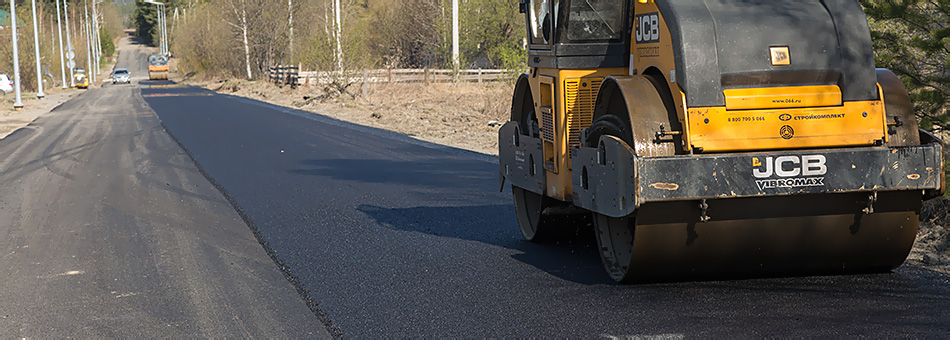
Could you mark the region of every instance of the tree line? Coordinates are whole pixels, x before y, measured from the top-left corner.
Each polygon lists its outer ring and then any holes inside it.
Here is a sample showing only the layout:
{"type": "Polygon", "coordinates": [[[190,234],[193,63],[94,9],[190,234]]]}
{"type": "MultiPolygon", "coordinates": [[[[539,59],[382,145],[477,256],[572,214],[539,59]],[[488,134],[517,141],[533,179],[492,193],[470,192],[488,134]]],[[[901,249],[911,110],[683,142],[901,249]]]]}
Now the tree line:
{"type": "MultiPolygon", "coordinates": [[[[167,2],[171,50],[179,60],[179,68],[186,73],[228,77],[260,78],[271,65],[300,65],[309,70],[347,70],[390,67],[397,68],[450,68],[452,64],[452,0],[197,0],[192,1],[171,0],[167,2]],[[339,35],[337,31],[336,1],[339,1],[339,35]]],[[[524,64],[525,53],[522,47],[524,24],[516,0],[459,0],[460,26],[461,67],[499,68],[520,67],[524,64]]],[[[153,45],[158,36],[155,17],[156,6],[136,0],[134,23],[137,33],[153,45]]]]}
{"type": "MultiPolygon", "coordinates": [[[[59,39],[56,17],[56,0],[37,0],[36,4],[41,66],[43,73],[51,75],[52,79],[45,76],[44,89],[61,84],[61,77],[59,39]]],[[[21,84],[23,91],[36,91],[35,60],[33,27],[31,1],[20,0],[16,2],[17,41],[21,84]]],[[[110,1],[96,4],[99,16],[101,43],[104,59],[113,55],[115,48],[115,40],[122,36],[124,24],[119,10],[110,1]]],[[[69,39],[74,47],[75,59],[78,68],[86,68],[87,58],[85,47],[87,42],[84,29],[85,1],[80,0],[65,1],[69,19],[69,39]]],[[[6,73],[13,77],[13,53],[9,20],[0,24],[0,73],[6,73]]],[[[63,7],[64,1],[60,0],[60,23],[62,27],[63,45],[67,43],[65,13],[63,7]]],[[[0,1],[0,9],[8,12],[10,8],[10,1],[0,1]]],[[[67,78],[72,76],[67,74],[67,78]]],[[[91,1],[87,4],[92,5],[91,1]]]]}

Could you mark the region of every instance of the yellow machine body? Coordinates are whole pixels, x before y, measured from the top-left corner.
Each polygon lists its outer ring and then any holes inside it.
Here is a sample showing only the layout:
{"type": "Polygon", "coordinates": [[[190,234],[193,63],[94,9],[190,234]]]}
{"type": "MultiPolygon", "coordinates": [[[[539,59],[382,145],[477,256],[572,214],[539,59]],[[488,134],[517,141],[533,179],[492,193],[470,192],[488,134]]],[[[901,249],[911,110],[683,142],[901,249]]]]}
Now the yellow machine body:
{"type": "Polygon", "coordinates": [[[565,201],[571,201],[571,168],[569,148],[579,146],[581,142],[581,131],[591,125],[596,97],[603,79],[608,76],[627,71],[620,68],[607,68],[596,70],[578,70],[538,69],[536,77],[530,78],[532,97],[537,98],[534,111],[540,124],[544,158],[543,165],[548,186],[546,195],[565,201]]]}
{"type": "Polygon", "coordinates": [[[526,13],[530,72],[520,77],[513,95],[511,121],[499,130],[499,162],[502,181],[511,183],[519,225],[526,240],[540,240],[558,215],[568,213],[591,214],[605,269],[612,278],[623,283],[647,277],[768,270],[821,270],[833,268],[892,268],[901,265],[914,240],[920,201],[944,193],[942,143],[931,135],[918,131],[908,96],[893,72],[874,69],[866,23],[857,3],[836,0],[825,5],[794,1],[761,2],[669,0],[620,2],[604,0],[522,0],[522,10],[526,13]],[[585,32],[607,32],[611,40],[587,42],[570,40],[585,32]],[[778,21],[777,13],[815,22],[778,21]],[[828,55],[829,46],[847,45],[840,55],[828,55]],[[838,35],[810,42],[816,31],[838,35]],[[623,13],[619,24],[604,13],[623,13]],[[627,27],[623,42],[616,39],[620,27],[627,27]],[[749,39],[735,34],[755,34],[749,39]]]}

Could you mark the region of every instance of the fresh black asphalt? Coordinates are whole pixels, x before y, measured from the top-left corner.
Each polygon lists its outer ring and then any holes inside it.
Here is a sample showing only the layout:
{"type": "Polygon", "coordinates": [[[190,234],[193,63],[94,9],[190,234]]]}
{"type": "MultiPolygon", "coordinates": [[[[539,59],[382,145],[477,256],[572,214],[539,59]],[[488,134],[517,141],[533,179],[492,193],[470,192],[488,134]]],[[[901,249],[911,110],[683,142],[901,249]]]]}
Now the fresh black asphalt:
{"type": "Polygon", "coordinates": [[[889,274],[742,279],[621,286],[612,283],[603,272],[590,237],[557,244],[533,244],[520,239],[508,189],[499,194],[497,168],[490,157],[419,142],[397,134],[345,123],[317,115],[189,87],[144,87],[140,93],[170,133],[239,212],[307,302],[334,335],[349,337],[623,337],[638,336],[735,337],[794,336],[945,337],[950,331],[950,276],[917,267],[904,266],[889,274]]]}

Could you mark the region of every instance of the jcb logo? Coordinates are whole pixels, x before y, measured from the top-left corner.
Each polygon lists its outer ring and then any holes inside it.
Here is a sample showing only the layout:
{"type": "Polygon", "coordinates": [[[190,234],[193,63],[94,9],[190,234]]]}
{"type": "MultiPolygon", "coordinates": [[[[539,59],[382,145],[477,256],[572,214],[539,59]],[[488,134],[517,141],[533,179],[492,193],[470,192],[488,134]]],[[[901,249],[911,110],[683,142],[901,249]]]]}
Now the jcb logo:
{"type": "Polygon", "coordinates": [[[637,43],[652,43],[659,42],[660,38],[659,30],[658,13],[654,12],[654,13],[641,14],[636,16],[635,27],[635,35],[637,43]]]}
{"type": "Polygon", "coordinates": [[[824,155],[804,155],[802,156],[792,156],[766,157],[764,162],[757,157],[752,157],[753,174],[755,178],[768,178],[774,175],[783,178],[801,176],[820,176],[827,173],[826,158],[824,155]]]}

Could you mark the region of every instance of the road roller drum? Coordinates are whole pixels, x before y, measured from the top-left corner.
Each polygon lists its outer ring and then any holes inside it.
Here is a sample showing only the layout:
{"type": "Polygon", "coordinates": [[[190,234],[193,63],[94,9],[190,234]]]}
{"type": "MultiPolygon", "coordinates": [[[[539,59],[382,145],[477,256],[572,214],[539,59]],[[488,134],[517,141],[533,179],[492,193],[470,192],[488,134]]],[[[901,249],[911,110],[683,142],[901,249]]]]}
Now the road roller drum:
{"type": "Polygon", "coordinates": [[[922,202],[944,194],[943,142],[917,126],[913,106],[899,79],[888,70],[875,69],[868,25],[860,4],[851,0],[824,1],[652,0],[629,2],[599,0],[522,0],[520,8],[526,17],[529,71],[517,78],[509,121],[499,129],[499,169],[502,186],[511,185],[519,228],[529,242],[557,235],[554,226],[570,214],[590,215],[605,270],[616,282],[630,282],[729,275],[814,273],[887,270],[901,266],[914,242],[922,202]]]}

